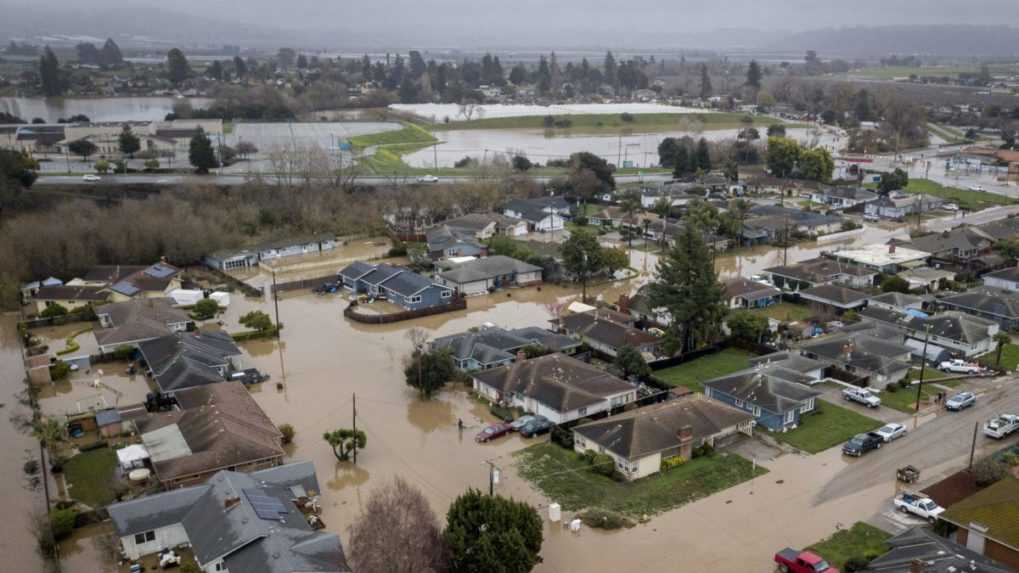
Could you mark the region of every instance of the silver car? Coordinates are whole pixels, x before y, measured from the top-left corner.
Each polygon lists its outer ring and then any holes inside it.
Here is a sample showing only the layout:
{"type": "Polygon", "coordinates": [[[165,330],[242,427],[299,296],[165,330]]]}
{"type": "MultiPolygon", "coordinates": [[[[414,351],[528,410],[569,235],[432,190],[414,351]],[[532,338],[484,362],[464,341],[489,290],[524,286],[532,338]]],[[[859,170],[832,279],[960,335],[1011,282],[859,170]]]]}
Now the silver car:
{"type": "Polygon", "coordinates": [[[889,423],[873,432],[878,435],[887,443],[906,435],[907,431],[905,427],[901,424],[895,423],[889,423]]]}
{"type": "Polygon", "coordinates": [[[977,397],[971,392],[961,392],[951,397],[947,400],[945,405],[947,410],[952,411],[960,411],[974,405],[977,397]]]}

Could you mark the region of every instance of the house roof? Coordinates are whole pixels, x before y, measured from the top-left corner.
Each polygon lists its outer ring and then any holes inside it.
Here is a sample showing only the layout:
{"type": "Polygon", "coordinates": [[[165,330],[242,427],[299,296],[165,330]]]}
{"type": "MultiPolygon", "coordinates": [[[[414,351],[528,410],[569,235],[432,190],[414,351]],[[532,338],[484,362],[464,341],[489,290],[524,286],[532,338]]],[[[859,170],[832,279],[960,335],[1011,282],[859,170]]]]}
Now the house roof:
{"type": "Polygon", "coordinates": [[[193,508],[195,504],[208,490],[210,486],[202,485],[169,490],[161,493],[110,505],[107,509],[118,535],[122,537],[157,529],[181,522],[186,514],[193,508]]]}
{"type": "Polygon", "coordinates": [[[880,303],[902,309],[913,307],[920,305],[927,300],[923,297],[915,295],[896,292],[889,292],[869,297],[868,301],[880,303]]]}
{"type": "Polygon", "coordinates": [[[821,283],[830,282],[840,275],[857,276],[861,277],[875,275],[876,271],[857,265],[825,257],[821,257],[790,265],[769,268],[764,271],[782,276],[813,283],[821,283]]]}
{"type": "Polygon", "coordinates": [[[1009,573],[1008,569],[965,547],[939,535],[924,527],[914,527],[893,537],[885,542],[891,549],[886,553],[871,560],[863,573],[914,573],[913,563],[918,560],[924,563],[924,573],[954,573],[964,571],[971,573],[1009,573]]]}
{"type": "Polygon", "coordinates": [[[800,383],[812,380],[807,376],[782,368],[778,364],[755,368],[750,368],[725,376],[703,382],[704,386],[714,389],[771,412],[782,413],[796,408],[809,399],[818,397],[822,394],[800,383]]]}
{"type": "Polygon", "coordinates": [[[723,431],[753,419],[749,413],[697,395],[686,397],[634,410],[575,427],[573,431],[624,458],[633,460],[679,446],[678,437],[680,430],[688,426],[692,428],[694,440],[707,439],[723,431]]]}
{"type": "Polygon", "coordinates": [[[929,257],[929,253],[915,249],[902,247],[894,245],[870,244],[856,248],[839,250],[834,253],[835,257],[857,263],[866,266],[873,266],[882,267],[892,265],[900,265],[911,262],[924,260],[929,257]]]}
{"type": "MultiPolygon", "coordinates": [[[[381,286],[404,296],[411,296],[434,285],[431,280],[419,274],[406,269],[405,271],[394,275],[382,282],[381,286]]],[[[448,288],[435,285],[439,288],[447,289],[448,288]]]]}
{"type": "Polygon", "coordinates": [[[984,275],[984,278],[993,278],[1013,282],[1019,282],[1019,267],[1014,266],[1006,269],[993,272],[984,275]]]}
{"type": "Polygon", "coordinates": [[[532,398],[557,412],[567,412],[599,403],[608,398],[634,390],[634,386],[602,370],[571,357],[558,353],[554,353],[540,357],[516,362],[514,364],[476,373],[475,379],[505,394],[516,393],[532,398]]]}
{"type": "Polygon", "coordinates": [[[909,363],[898,358],[911,353],[911,349],[904,344],[880,336],[866,325],[862,325],[859,330],[845,329],[839,332],[802,343],[800,347],[801,351],[813,354],[821,358],[850,365],[857,369],[885,374],[900,372],[910,367],[909,363]]]}
{"type": "Polygon", "coordinates": [[[1013,319],[1019,318],[1019,294],[995,289],[979,288],[967,292],[953,295],[941,299],[941,303],[966,310],[970,309],[997,316],[1013,319]]]}
{"type": "Polygon", "coordinates": [[[779,295],[782,292],[770,285],[740,277],[726,282],[724,286],[726,299],[730,299],[738,296],[752,300],[779,295]]]}
{"type": "Polygon", "coordinates": [[[153,465],[160,482],[281,456],[280,432],[240,382],[230,381],[193,388],[185,391],[192,393],[185,399],[192,407],[184,410],[147,415],[135,421],[143,440],[153,455],[153,465]],[[168,452],[185,451],[178,446],[181,438],[186,446],[186,453],[175,458],[171,454],[156,456],[153,450],[159,450],[163,444],[169,444],[168,452]]]}
{"type": "Polygon", "coordinates": [[[384,264],[375,265],[375,268],[359,279],[369,284],[379,285],[398,274],[406,271],[406,269],[382,263],[384,264]]]}
{"type": "Polygon", "coordinates": [[[832,304],[836,306],[844,306],[856,304],[866,300],[870,296],[865,293],[842,286],[838,285],[823,284],[799,292],[800,296],[815,301],[832,304]]]}
{"type": "Polygon", "coordinates": [[[602,343],[616,349],[628,346],[635,347],[659,342],[659,338],[645,332],[602,316],[600,309],[583,313],[576,313],[563,317],[560,321],[561,327],[571,334],[602,343]]]}
{"type": "Polygon", "coordinates": [[[958,250],[964,251],[988,249],[993,243],[993,238],[974,227],[958,227],[939,233],[932,233],[912,238],[907,244],[912,249],[932,254],[936,254],[958,250]]]}
{"type": "Polygon", "coordinates": [[[527,339],[532,343],[540,345],[552,351],[559,352],[581,346],[581,343],[572,337],[552,332],[548,330],[537,327],[526,327],[508,331],[515,336],[527,339]]]}
{"type": "Polygon", "coordinates": [[[48,300],[59,301],[63,300],[72,301],[105,301],[108,297],[108,293],[103,291],[103,287],[93,286],[40,286],[33,297],[35,300],[48,300]]]}
{"type": "Polygon", "coordinates": [[[987,528],[985,536],[1015,549],[1019,549],[1019,479],[1008,476],[994,484],[949,507],[940,518],[970,530],[973,523],[987,528]]]}
{"type": "Polygon", "coordinates": [[[94,334],[100,346],[108,346],[120,344],[128,344],[159,337],[171,333],[168,325],[191,322],[190,317],[183,311],[173,308],[173,301],[168,298],[148,298],[102,305],[95,309],[97,316],[108,316],[113,326],[94,330],[94,334]]]}
{"type": "Polygon", "coordinates": [[[375,265],[362,261],[354,261],[354,262],[340,270],[338,274],[344,277],[352,280],[356,280],[366,275],[375,269],[375,265]]]}
{"type": "Polygon", "coordinates": [[[497,327],[482,327],[481,329],[438,338],[432,342],[432,349],[449,349],[455,359],[462,360],[473,358],[482,364],[491,364],[498,361],[512,359],[517,350],[532,344],[531,340],[517,336],[507,330],[497,327]]]}
{"type": "Polygon", "coordinates": [[[145,269],[145,265],[98,265],[91,268],[82,275],[80,279],[90,282],[103,282],[110,284],[117,282],[130,275],[145,269]]]}
{"type": "Polygon", "coordinates": [[[987,235],[997,240],[1011,238],[1019,235],[1019,217],[1014,216],[981,225],[978,228],[987,235]]]}
{"type": "Polygon", "coordinates": [[[569,205],[564,199],[557,197],[550,198],[522,199],[509,201],[504,209],[518,213],[526,220],[532,222],[539,222],[551,214],[562,210],[569,209],[569,205]]]}
{"type": "Polygon", "coordinates": [[[542,268],[502,255],[495,255],[489,257],[473,260],[458,266],[448,271],[441,273],[441,277],[446,280],[458,284],[463,284],[491,279],[496,277],[514,274],[540,272],[542,268]]]}
{"type": "Polygon", "coordinates": [[[521,221],[496,213],[471,213],[462,216],[444,221],[443,224],[451,229],[467,232],[478,233],[484,230],[494,222],[497,228],[503,228],[516,225],[521,221]]]}
{"type": "Polygon", "coordinates": [[[831,187],[823,190],[823,194],[829,197],[833,197],[843,199],[849,199],[864,202],[872,201],[878,198],[878,194],[868,189],[860,187],[831,187]]]}

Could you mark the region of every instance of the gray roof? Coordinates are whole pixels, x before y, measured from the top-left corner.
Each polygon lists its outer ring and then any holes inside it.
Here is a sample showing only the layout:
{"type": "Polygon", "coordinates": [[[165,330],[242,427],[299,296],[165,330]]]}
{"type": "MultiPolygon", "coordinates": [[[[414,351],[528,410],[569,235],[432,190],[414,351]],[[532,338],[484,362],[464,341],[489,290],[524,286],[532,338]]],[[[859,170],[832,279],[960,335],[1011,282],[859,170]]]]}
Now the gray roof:
{"type": "Polygon", "coordinates": [[[555,351],[578,347],[581,343],[573,338],[536,327],[529,327],[510,331],[499,327],[483,327],[479,329],[438,338],[431,343],[434,349],[449,349],[455,359],[462,360],[473,358],[483,365],[496,363],[514,358],[515,352],[527,346],[536,345],[555,351]]]}
{"type": "Polygon", "coordinates": [[[202,485],[170,490],[162,493],[110,505],[107,509],[118,535],[122,537],[156,529],[181,522],[185,515],[193,508],[196,501],[203,496],[210,486],[202,485]]]}
{"type": "Polygon", "coordinates": [[[970,227],[960,227],[940,233],[932,233],[910,239],[906,244],[910,248],[932,254],[949,253],[954,250],[967,251],[974,250],[979,251],[990,247],[993,243],[993,238],[976,228],[970,227]]]}
{"type": "Polygon", "coordinates": [[[115,407],[96,411],[96,422],[97,426],[102,427],[121,422],[121,414],[115,407]]]}
{"type": "Polygon", "coordinates": [[[105,301],[108,297],[108,293],[103,291],[103,287],[93,286],[78,286],[54,285],[52,286],[40,286],[32,297],[37,300],[54,300],[91,301],[105,301]]]}
{"type": "Polygon", "coordinates": [[[940,302],[946,305],[959,308],[965,311],[970,309],[996,316],[1000,316],[1010,319],[1019,319],[1019,294],[995,289],[981,288],[943,298],[940,302]]]}
{"type": "MultiPolygon", "coordinates": [[[[417,273],[405,269],[404,271],[394,275],[384,281],[381,286],[386,289],[391,290],[404,296],[410,296],[418,293],[434,285],[431,280],[417,273]]],[[[445,289],[448,287],[435,286],[445,289]]]]}
{"type": "Polygon", "coordinates": [[[1014,266],[1006,269],[993,272],[984,275],[984,278],[994,278],[1014,282],[1019,282],[1019,267],[1014,266]]]}
{"type": "Polygon", "coordinates": [[[725,296],[730,299],[738,296],[753,300],[779,295],[782,292],[770,285],[754,281],[740,277],[724,283],[725,296]]]}
{"type": "Polygon", "coordinates": [[[602,343],[613,348],[621,348],[627,346],[636,347],[660,342],[659,338],[631,326],[614,321],[601,309],[582,313],[575,313],[562,318],[560,322],[563,329],[570,334],[602,343]]]}
{"type": "Polygon", "coordinates": [[[830,197],[835,197],[843,199],[850,199],[865,202],[874,200],[878,198],[878,194],[868,189],[859,187],[832,187],[824,190],[823,194],[830,197]]]}
{"type": "Polygon", "coordinates": [[[441,274],[442,278],[452,283],[463,284],[480,281],[502,276],[524,273],[541,272],[542,268],[502,255],[496,255],[467,262],[441,274]]]}
{"type": "Polygon", "coordinates": [[[533,222],[538,222],[548,216],[550,212],[556,212],[569,209],[569,204],[563,199],[559,197],[541,197],[533,199],[524,199],[512,200],[506,204],[506,210],[510,210],[521,214],[524,219],[533,222]]]}
{"type": "Polygon", "coordinates": [[[922,527],[914,527],[889,539],[886,543],[891,549],[886,553],[871,560],[863,573],[911,573],[913,561],[918,560],[924,562],[924,573],[948,573],[965,571],[971,573],[1009,573],[1009,569],[963,546],[922,527]]]}
{"type": "Polygon", "coordinates": [[[774,413],[782,413],[800,407],[805,401],[823,394],[811,389],[803,383],[812,379],[804,375],[773,365],[756,368],[749,368],[729,375],[704,382],[704,386],[714,389],[774,413]]]}
{"type": "Polygon", "coordinates": [[[96,329],[94,333],[98,343],[102,346],[108,346],[135,343],[164,336],[171,333],[169,325],[192,322],[187,313],[172,307],[173,301],[167,298],[143,298],[124,302],[105,304],[94,309],[98,316],[107,315],[112,323],[112,327],[96,329]]]}
{"type": "Polygon", "coordinates": [[[518,362],[511,365],[475,373],[475,379],[505,394],[516,393],[529,397],[558,412],[567,412],[599,403],[607,398],[635,390],[634,386],[600,369],[563,354],[556,353],[518,362]]]}
{"type": "Polygon", "coordinates": [[[581,343],[574,338],[537,327],[526,327],[509,331],[513,335],[530,341],[534,344],[540,345],[550,350],[559,352],[581,346],[581,343]]]}
{"type": "Polygon", "coordinates": [[[869,301],[881,303],[903,309],[924,303],[927,299],[923,297],[915,295],[896,292],[889,292],[869,297],[869,301]]]}
{"type": "Polygon", "coordinates": [[[821,257],[786,266],[781,266],[764,269],[767,272],[816,284],[830,282],[838,275],[865,276],[878,274],[877,272],[862,266],[851,263],[842,262],[826,257],[821,257]]]}
{"type": "Polygon", "coordinates": [[[1003,219],[981,225],[978,228],[984,233],[993,238],[998,240],[1012,238],[1019,235],[1019,217],[1013,216],[1003,219]]]}
{"type": "Polygon", "coordinates": [[[776,352],[770,354],[752,357],[748,359],[750,366],[767,365],[774,364],[786,370],[804,374],[811,371],[820,369],[822,370],[828,367],[828,363],[813,359],[794,352],[776,352]]]}
{"type": "Polygon", "coordinates": [[[867,325],[858,325],[856,330],[848,328],[833,334],[802,343],[799,348],[805,353],[814,355],[822,359],[850,365],[859,370],[888,374],[908,369],[910,365],[908,361],[900,360],[901,356],[911,354],[911,349],[903,343],[880,336],[867,325]]]}
{"type": "Polygon", "coordinates": [[[845,287],[837,285],[822,284],[799,292],[800,296],[812,300],[828,303],[832,303],[838,306],[852,305],[865,301],[869,296],[865,293],[845,287]]]}
{"type": "Polygon", "coordinates": [[[402,267],[398,267],[386,264],[383,263],[375,266],[370,272],[359,278],[369,284],[373,284],[378,285],[398,274],[407,270],[402,267]]]}
{"type": "Polygon", "coordinates": [[[362,261],[355,261],[338,272],[339,275],[352,280],[358,279],[366,275],[375,269],[375,265],[362,261]]]}
{"type": "Polygon", "coordinates": [[[894,326],[912,333],[912,336],[923,338],[924,329],[930,324],[932,336],[938,337],[968,344],[976,344],[990,337],[989,330],[997,324],[993,321],[958,311],[948,311],[927,317],[917,316],[898,311],[873,307],[869,307],[861,312],[861,316],[867,319],[894,326]]]}
{"type": "Polygon", "coordinates": [[[140,343],[138,347],[141,354],[151,371],[156,384],[162,392],[172,392],[182,389],[225,380],[216,367],[223,368],[230,364],[230,358],[241,354],[240,350],[229,335],[223,332],[197,332],[177,333],[140,343]]]}

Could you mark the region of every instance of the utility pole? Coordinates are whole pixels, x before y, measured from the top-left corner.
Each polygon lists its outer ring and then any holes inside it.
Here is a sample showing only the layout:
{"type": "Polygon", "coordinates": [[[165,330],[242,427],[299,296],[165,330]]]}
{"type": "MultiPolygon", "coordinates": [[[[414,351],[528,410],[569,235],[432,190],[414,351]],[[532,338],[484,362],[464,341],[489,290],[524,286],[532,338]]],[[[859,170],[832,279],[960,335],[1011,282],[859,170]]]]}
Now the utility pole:
{"type": "Polygon", "coordinates": [[[488,464],[489,468],[489,495],[494,497],[494,484],[498,481],[499,471],[495,464],[491,461],[486,460],[485,464],[488,464]]]}
{"type": "Polygon", "coordinates": [[[968,467],[971,470],[973,466],[975,454],[976,443],[980,425],[977,421],[974,425],[974,429],[972,438],[971,449],[968,467]]]}
{"type": "Polygon", "coordinates": [[[352,423],[354,436],[353,437],[353,462],[356,466],[357,460],[357,446],[358,440],[357,433],[356,418],[357,414],[356,401],[356,393],[354,393],[352,397],[352,404],[353,414],[352,423]]]}
{"type": "Polygon", "coordinates": [[[921,361],[921,367],[920,376],[918,384],[915,408],[915,412],[918,413],[920,408],[920,402],[927,358],[927,352],[931,326],[930,324],[925,324],[925,334],[923,350],[921,361]]]}
{"type": "Polygon", "coordinates": [[[276,278],[276,270],[272,269],[272,293],[275,311],[276,331],[276,339],[280,357],[281,375],[281,385],[286,389],[286,377],[284,355],[284,349],[281,340],[281,328],[279,312],[278,297],[278,290],[276,278]]]}
{"type": "Polygon", "coordinates": [[[436,171],[438,169],[437,162],[437,143],[436,143],[432,145],[433,149],[433,166],[436,171]]]}

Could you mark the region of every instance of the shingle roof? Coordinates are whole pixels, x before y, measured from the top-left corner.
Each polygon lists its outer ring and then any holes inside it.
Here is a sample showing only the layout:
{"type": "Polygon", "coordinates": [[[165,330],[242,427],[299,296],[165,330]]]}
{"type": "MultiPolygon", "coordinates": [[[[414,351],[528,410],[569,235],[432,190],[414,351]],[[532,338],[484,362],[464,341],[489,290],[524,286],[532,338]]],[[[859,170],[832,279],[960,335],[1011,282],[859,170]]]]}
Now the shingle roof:
{"type": "Polygon", "coordinates": [[[848,364],[860,370],[889,374],[899,372],[910,367],[909,363],[898,358],[911,353],[911,348],[897,341],[881,337],[865,325],[860,325],[857,331],[849,329],[802,343],[800,349],[824,359],[848,364]]]}
{"type": "Polygon", "coordinates": [[[823,284],[799,292],[800,296],[812,300],[835,303],[837,305],[847,305],[861,302],[867,299],[868,294],[842,286],[823,284]]]}
{"type": "Polygon", "coordinates": [[[109,515],[119,536],[126,536],[157,529],[181,522],[184,517],[194,506],[195,502],[205,494],[210,486],[201,485],[171,490],[157,494],[108,506],[109,515]]]}
{"type": "Polygon", "coordinates": [[[1019,282],[1019,267],[1014,266],[1006,269],[993,272],[984,275],[984,278],[995,278],[1007,281],[1015,282],[1019,282]]]}
{"type": "Polygon", "coordinates": [[[863,276],[873,275],[877,272],[865,267],[828,258],[821,257],[786,266],[781,266],[765,269],[766,272],[772,273],[813,283],[822,283],[831,281],[836,275],[863,276]]]}
{"type": "Polygon", "coordinates": [[[634,390],[634,386],[593,366],[559,353],[554,353],[475,374],[475,379],[505,394],[516,393],[532,398],[557,412],[567,412],[599,403],[607,398],[634,390]]]}
{"type": "Polygon", "coordinates": [[[86,301],[104,301],[108,298],[108,294],[103,291],[103,287],[91,286],[40,286],[32,298],[39,300],[59,300],[86,301]]]}
{"type": "Polygon", "coordinates": [[[920,296],[896,292],[889,292],[869,297],[870,301],[876,302],[904,309],[908,307],[923,303],[926,299],[920,296]]]}
{"type": "Polygon", "coordinates": [[[613,348],[621,348],[627,346],[638,347],[644,345],[658,343],[660,339],[648,333],[626,325],[605,318],[600,315],[601,310],[582,313],[577,313],[569,315],[561,319],[560,324],[566,332],[605,344],[613,348]]]}
{"type": "Polygon", "coordinates": [[[496,255],[467,262],[441,274],[442,278],[455,284],[463,284],[485,280],[497,277],[522,273],[541,272],[542,268],[502,255],[496,255]]]}
{"type": "Polygon", "coordinates": [[[970,227],[960,227],[940,233],[932,233],[912,238],[907,244],[909,248],[932,254],[936,254],[957,249],[965,251],[972,250],[982,250],[991,246],[993,242],[991,237],[978,229],[970,227]]]}
{"type": "Polygon", "coordinates": [[[976,523],[987,528],[986,536],[1014,548],[1019,548],[1019,479],[1009,476],[948,508],[941,518],[962,527],[969,528],[971,523],[976,523]]]}
{"type": "Polygon", "coordinates": [[[184,312],[172,307],[173,301],[167,298],[147,298],[103,305],[95,309],[97,316],[108,316],[112,323],[111,327],[96,329],[94,333],[99,346],[108,346],[133,343],[166,335],[171,332],[168,325],[191,322],[190,317],[184,312]]]}
{"type": "Polygon", "coordinates": [[[888,552],[870,561],[863,573],[913,573],[913,561],[918,560],[923,561],[925,573],[955,573],[965,571],[969,573],[1010,573],[1008,569],[966,548],[923,527],[914,527],[886,541],[891,548],[888,552]]]}
{"type": "Polygon", "coordinates": [[[353,280],[356,280],[366,275],[375,269],[375,265],[362,261],[355,261],[338,272],[343,277],[353,280]]]}
{"type": "Polygon", "coordinates": [[[964,310],[971,309],[993,315],[1014,319],[1019,318],[1019,293],[1013,293],[999,290],[983,288],[984,289],[975,289],[967,292],[946,297],[940,300],[944,304],[960,308],[964,310]]]}
{"type": "Polygon", "coordinates": [[[421,275],[408,270],[394,275],[382,282],[383,287],[398,293],[404,296],[411,296],[433,285],[432,281],[421,275]]]}
{"type": "Polygon", "coordinates": [[[800,383],[789,380],[811,380],[805,376],[774,365],[760,368],[751,368],[726,376],[703,382],[704,386],[712,388],[746,402],[753,404],[771,412],[782,413],[798,407],[808,399],[817,397],[822,394],[800,383]]]}
{"type": "Polygon", "coordinates": [[[695,440],[707,439],[723,431],[753,419],[749,413],[695,395],[637,409],[576,427],[575,432],[622,457],[631,460],[639,458],[678,446],[678,436],[681,429],[690,425],[695,440]]]}
{"type": "Polygon", "coordinates": [[[739,296],[752,299],[756,299],[778,295],[782,292],[770,285],[754,281],[742,277],[725,282],[724,286],[725,290],[725,296],[730,299],[739,296]]]}

